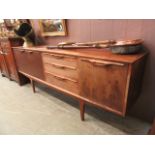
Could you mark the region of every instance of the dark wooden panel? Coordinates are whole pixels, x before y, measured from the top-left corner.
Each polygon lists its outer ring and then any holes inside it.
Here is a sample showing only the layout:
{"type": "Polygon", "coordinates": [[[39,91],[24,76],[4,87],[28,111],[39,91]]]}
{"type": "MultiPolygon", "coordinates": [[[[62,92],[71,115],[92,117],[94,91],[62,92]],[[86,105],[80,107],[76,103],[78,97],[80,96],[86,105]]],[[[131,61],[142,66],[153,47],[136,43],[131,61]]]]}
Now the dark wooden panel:
{"type": "Polygon", "coordinates": [[[132,66],[132,70],[131,74],[130,83],[129,89],[128,104],[129,102],[131,106],[132,105],[135,103],[135,98],[136,100],[139,94],[140,91],[141,93],[141,89],[142,85],[141,84],[143,79],[144,71],[145,70],[141,69],[145,67],[146,58],[148,57],[144,57],[144,58],[141,59],[143,60],[135,62],[132,66]]]}

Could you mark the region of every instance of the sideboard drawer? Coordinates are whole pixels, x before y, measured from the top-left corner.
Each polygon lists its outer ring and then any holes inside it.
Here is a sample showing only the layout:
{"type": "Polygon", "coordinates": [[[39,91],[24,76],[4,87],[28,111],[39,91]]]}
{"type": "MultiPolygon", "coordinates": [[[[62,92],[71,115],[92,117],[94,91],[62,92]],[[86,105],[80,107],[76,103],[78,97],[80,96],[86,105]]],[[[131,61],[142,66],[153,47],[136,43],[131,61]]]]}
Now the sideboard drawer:
{"type": "Polygon", "coordinates": [[[71,67],[69,66],[73,67],[77,67],[77,58],[73,56],[66,56],[58,54],[49,54],[43,53],[45,54],[42,54],[44,64],[45,63],[50,63],[48,64],[53,63],[54,63],[62,65],[68,66],[71,67]]]}
{"type": "Polygon", "coordinates": [[[45,72],[49,72],[54,74],[66,77],[73,79],[77,79],[78,78],[78,74],[77,69],[76,67],[71,67],[57,64],[51,63],[44,63],[44,68],[45,72]]]}
{"type": "Polygon", "coordinates": [[[79,90],[78,85],[78,81],[76,80],[72,80],[72,79],[61,76],[54,74],[48,73],[50,72],[45,72],[45,80],[49,83],[63,89],[73,93],[78,94],[79,90]]]}

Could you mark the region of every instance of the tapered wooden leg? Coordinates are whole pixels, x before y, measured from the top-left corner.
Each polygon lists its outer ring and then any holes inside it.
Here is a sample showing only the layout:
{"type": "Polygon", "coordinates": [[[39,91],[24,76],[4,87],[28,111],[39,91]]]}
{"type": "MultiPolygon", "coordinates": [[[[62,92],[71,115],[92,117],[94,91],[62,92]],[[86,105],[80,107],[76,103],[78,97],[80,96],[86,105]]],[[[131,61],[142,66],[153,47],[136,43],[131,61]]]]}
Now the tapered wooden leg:
{"type": "Polygon", "coordinates": [[[80,101],[80,112],[81,120],[84,121],[85,106],[84,101],[80,100],[79,103],[80,101]]]}
{"type": "Polygon", "coordinates": [[[34,93],[36,92],[35,89],[35,82],[31,79],[30,78],[32,88],[34,93]]]}

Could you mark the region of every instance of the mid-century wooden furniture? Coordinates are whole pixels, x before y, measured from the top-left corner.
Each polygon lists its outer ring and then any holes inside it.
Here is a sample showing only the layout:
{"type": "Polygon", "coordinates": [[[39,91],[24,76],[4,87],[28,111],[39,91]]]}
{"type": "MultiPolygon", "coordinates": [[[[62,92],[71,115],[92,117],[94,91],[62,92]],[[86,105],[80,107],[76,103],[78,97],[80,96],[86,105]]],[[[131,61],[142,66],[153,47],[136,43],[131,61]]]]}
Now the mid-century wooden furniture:
{"type": "Polygon", "coordinates": [[[113,54],[109,51],[105,49],[71,49],[73,50],[54,49],[50,50],[45,47],[34,47],[28,48],[18,47],[14,47],[13,49],[17,66],[19,73],[24,75],[30,79],[33,87],[33,91],[35,92],[35,81],[39,82],[66,94],[70,95],[78,99],[80,103],[80,107],[81,119],[84,120],[85,102],[112,112],[122,116],[125,116],[128,107],[134,103],[139,94],[142,80],[146,56],[148,53],[142,52],[138,54],[130,55],[119,55],[113,54]]]}
{"type": "Polygon", "coordinates": [[[12,46],[21,46],[23,42],[21,39],[17,38],[0,37],[0,64],[1,72],[2,76],[8,77],[10,80],[14,80],[18,82],[20,82],[19,77],[17,70],[17,69],[14,57],[12,50],[12,46]]]}

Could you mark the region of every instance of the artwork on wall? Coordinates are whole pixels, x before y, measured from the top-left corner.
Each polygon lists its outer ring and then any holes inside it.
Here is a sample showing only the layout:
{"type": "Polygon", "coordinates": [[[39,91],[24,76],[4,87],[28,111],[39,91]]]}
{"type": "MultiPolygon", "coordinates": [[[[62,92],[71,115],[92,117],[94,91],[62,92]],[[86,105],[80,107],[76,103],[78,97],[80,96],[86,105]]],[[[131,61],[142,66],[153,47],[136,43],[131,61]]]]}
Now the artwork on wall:
{"type": "Polygon", "coordinates": [[[14,37],[18,37],[17,36],[14,32],[14,29],[20,25],[20,24],[25,23],[31,24],[29,19],[2,19],[4,20],[0,20],[0,26],[1,24],[0,29],[0,36],[14,37]]]}
{"type": "Polygon", "coordinates": [[[6,26],[8,29],[12,29],[17,26],[21,24],[22,23],[30,23],[28,19],[4,19],[4,22],[6,26]]]}
{"type": "Polygon", "coordinates": [[[43,19],[39,20],[39,23],[42,37],[43,36],[66,36],[67,32],[66,31],[66,24],[64,19],[43,19]]]}

